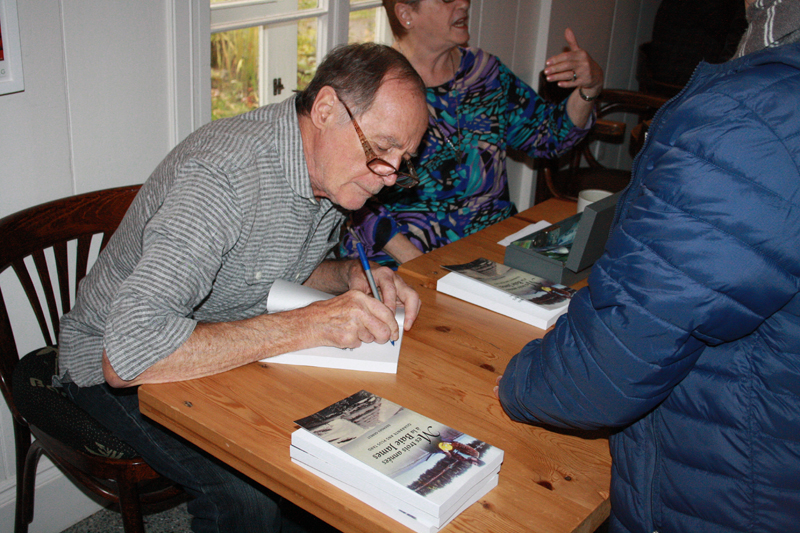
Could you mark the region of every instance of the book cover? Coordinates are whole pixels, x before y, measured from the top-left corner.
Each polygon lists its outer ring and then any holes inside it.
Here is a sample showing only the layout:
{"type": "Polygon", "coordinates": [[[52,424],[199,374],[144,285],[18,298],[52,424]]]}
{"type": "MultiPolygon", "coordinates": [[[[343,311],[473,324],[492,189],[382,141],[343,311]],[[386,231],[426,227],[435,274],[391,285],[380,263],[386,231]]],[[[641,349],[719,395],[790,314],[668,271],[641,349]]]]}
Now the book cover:
{"type": "Polygon", "coordinates": [[[545,330],[554,324],[558,317],[566,312],[571,298],[576,290],[535,275],[483,258],[479,258],[469,263],[457,265],[442,265],[451,272],[437,281],[437,290],[450,295],[545,330]]]}
{"type": "Polygon", "coordinates": [[[332,466],[327,475],[340,479],[342,469],[350,469],[358,478],[408,504],[433,518],[438,528],[459,508],[465,494],[471,491],[499,469],[503,456],[502,450],[366,391],[361,391],[295,423],[302,427],[292,433],[292,445],[332,466]]]}
{"type": "MultiPolygon", "coordinates": [[[[261,360],[266,363],[285,364],[388,373],[396,373],[403,336],[404,309],[398,306],[395,315],[400,331],[400,335],[397,341],[383,344],[373,343],[366,343],[354,349],[345,349],[327,346],[322,346],[290,352],[261,360]]],[[[269,313],[286,311],[304,307],[314,302],[333,298],[333,295],[305,286],[276,279],[269,293],[267,305],[269,313]]]]}
{"type": "Polygon", "coordinates": [[[566,263],[571,251],[583,213],[578,213],[556,224],[551,225],[514,241],[511,245],[531,250],[562,264],[566,263]]]}

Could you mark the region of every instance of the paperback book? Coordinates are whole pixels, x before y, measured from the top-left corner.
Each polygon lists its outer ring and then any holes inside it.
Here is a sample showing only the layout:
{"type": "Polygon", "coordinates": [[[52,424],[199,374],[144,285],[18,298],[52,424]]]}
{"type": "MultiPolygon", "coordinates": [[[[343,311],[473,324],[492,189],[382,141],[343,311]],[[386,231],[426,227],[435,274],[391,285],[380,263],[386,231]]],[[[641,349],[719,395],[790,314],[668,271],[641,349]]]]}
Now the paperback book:
{"type": "Polygon", "coordinates": [[[389,509],[415,521],[415,525],[425,531],[440,528],[496,485],[496,477],[503,459],[502,450],[366,391],[361,391],[295,423],[301,427],[292,433],[292,459],[312,471],[321,473],[337,481],[337,486],[384,512],[389,509]],[[362,497],[365,492],[370,496],[370,501],[362,497]],[[374,500],[380,501],[381,505],[374,505],[374,500]]]}
{"type": "Polygon", "coordinates": [[[469,263],[456,265],[443,265],[443,268],[452,271],[437,281],[438,291],[466,301],[542,329],[550,328],[560,316],[567,312],[569,303],[575,291],[574,289],[484,258],[479,258],[469,263]]]}
{"type": "MultiPolygon", "coordinates": [[[[384,344],[366,343],[355,349],[345,349],[327,346],[322,346],[290,352],[262,360],[264,362],[272,364],[286,364],[388,373],[397,373],[400,349],[403,337],[404,309],[398,306],[395,316],[400,332],[399,339],[393,343],[389,342],[384,344]]],[[[269,293],[267,305],[269,313],[286,311],[304,307],[314,302],[333,298],[333,295],[306,286],[276,279],[269,293]]]]}

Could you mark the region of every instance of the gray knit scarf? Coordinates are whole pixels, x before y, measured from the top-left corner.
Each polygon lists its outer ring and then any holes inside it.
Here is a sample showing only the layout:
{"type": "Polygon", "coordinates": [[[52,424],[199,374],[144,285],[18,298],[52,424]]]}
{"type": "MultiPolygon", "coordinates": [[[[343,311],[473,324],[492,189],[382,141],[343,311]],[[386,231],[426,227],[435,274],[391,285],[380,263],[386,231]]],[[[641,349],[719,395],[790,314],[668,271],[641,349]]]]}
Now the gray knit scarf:
{"type": "Polygon", "coordinates": [[[800,0],[757,0],[747,8],[747,18],[749,25],[740,43],[735,57],[740,57],[768,47],[775,47],[791,43],[800,40],[800,0]]]}

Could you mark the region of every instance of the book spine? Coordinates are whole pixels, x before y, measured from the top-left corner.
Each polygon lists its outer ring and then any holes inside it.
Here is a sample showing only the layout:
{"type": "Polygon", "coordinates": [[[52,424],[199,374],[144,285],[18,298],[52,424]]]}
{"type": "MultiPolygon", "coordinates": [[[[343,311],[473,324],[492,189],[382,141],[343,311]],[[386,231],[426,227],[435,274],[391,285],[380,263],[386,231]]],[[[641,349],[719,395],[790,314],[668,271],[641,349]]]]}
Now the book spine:
{"type": "Polygon", "coordinates": [[[377,487],[412,506],[431,516],[439,516],[441,511],[440,506],[402,485],[390,477],[376,471],[364,463],[338,448],[329,444],[306,430],[300,429],[292,433],[292,445],[304,452],[328,463],[338,463],[344,468],[348,468],[358,472],[364,477],[369,476],[377,487]]]}
{"type": "Polygon", "coordinates": [[[347,485],[347,484],[293,458],[291,459],[294,463],[314,474],[336,487],[377,510],[417,533],[435,533],[440,529],[425,523],[393,507],[374,495],[347,485]]]}
{"type": "Polygon", "coordinates": [[[373,478],[355,469],[334,465],[322,459],[295,446],[291,446],[290,457],[295,461],[312,468],[351,487],[358,487],[362,491],[367,492],[390,506],[419,521],[432,526],[441,527],[443,522],[438,515],[432,515],[422,510],[384,490],[381,483],[376,483],[373,478]]]}
{"type": "Polygon", "coordinates": [[[546,329],[551,325],[549,320],[532,314],[535,310],[530,302],[516,301],[514,296],[497,289],[488,288],[483,290],[492,290],[496,298],[487,298],[459,287],[455,287],[442,278],[437,285],[438,291],[490,310],[511,318],[541,329],[546,329]]]}

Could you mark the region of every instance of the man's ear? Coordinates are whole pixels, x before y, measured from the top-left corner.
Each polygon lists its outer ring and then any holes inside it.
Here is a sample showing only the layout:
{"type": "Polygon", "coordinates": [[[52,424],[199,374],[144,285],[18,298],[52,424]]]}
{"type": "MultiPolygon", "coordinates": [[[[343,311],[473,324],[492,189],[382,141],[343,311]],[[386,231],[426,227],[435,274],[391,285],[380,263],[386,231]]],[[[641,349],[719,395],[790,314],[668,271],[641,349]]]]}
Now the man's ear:
{"type": "Polygon", "coordinates": [[[324,86],[319,91],[312,106],[310,115],[312,122],[317,128],[322,129],[336,123],[337,119],[337,106],[339,102],[338,98],[333,88],[329,86],[324,86]]]}

